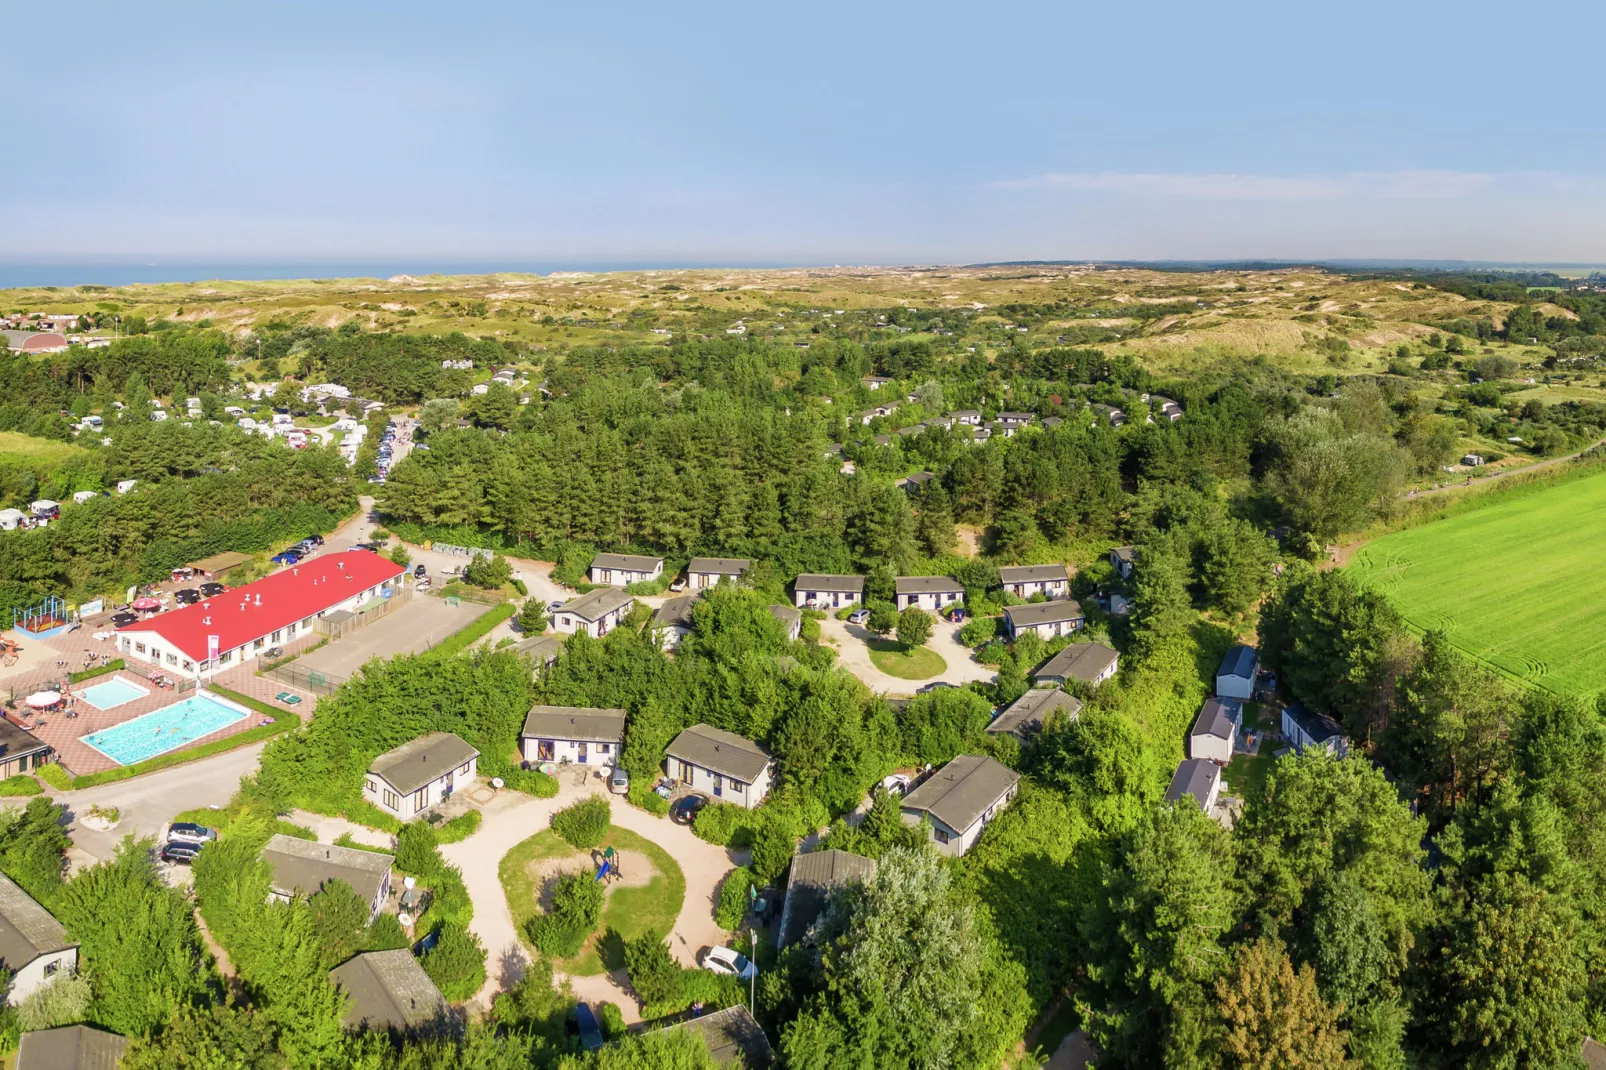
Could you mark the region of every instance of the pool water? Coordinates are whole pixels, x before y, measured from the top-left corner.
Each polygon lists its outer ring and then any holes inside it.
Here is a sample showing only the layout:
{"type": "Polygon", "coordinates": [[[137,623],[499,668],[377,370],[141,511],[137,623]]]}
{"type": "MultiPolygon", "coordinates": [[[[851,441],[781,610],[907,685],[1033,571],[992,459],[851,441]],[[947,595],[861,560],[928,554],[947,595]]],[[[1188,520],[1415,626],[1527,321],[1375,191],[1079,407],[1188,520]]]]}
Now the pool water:
{"type": "Polygon", "coordinates": [[[86,688],[79,694],[82,699],[98,709],[105,710],[148,696],[150,691],[118,677],[86,688]]]}
{"type": "Polygon", "coordinates": [[[181,747],[246,718],[251,714],[246,708],[203,691],[198,692],[172,705],[104,730],[81,737],[81,741],[122,765],[129,765],[181,747]]]}

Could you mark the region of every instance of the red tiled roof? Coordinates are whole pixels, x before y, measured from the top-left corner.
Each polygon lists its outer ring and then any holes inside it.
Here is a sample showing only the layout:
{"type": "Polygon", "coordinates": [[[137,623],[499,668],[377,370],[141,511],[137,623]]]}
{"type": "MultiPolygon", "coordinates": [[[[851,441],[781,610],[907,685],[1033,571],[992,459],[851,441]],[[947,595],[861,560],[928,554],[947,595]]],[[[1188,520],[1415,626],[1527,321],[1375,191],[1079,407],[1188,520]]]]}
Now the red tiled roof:
{"type": "Polygon", "coordinates": [[[120,632],[155,632],[197,662],[207,659],[209,634],[219,636],[219,652],[232,650],[326,609],[404,573],[405,569],[378,554],[360,550],[326,553],[210,599],[125,626],[120,632]]]}

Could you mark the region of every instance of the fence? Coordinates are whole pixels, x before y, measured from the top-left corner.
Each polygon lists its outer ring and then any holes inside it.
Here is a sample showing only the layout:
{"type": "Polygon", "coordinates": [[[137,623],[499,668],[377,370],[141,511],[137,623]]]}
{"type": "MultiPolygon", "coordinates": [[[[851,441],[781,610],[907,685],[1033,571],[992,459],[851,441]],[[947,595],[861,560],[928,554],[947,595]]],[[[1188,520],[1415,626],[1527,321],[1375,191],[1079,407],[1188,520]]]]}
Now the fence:
{"type": "Polygon", "coordinates": [[[292,663],[269,670],[263,675],[267,678],[321,696],[327,696],[347,680],[344,677],[316,670],[306,670],[292,663]]]}
{"type": "Polygon", "coordinates": [[[315,626],[319,634],[335,639],[345,637],[398,610],[400,606],[412,599],[414,589],[409,586],[399,586],[393,590],[393,594],[378,605],[348,616],[332,614],[316,621],[315,626]]]}
{"type": "Polygon", "coordinates": [[[127,661],[123,669],[150,682],[152,672],[161,673],[164,679],[175,682],[175,689],[178,694],[194,690],[197,686],[197,680],[164,673],[159,669],[153,666],[147,666],[135,661],[127,661]]]}
{"type": "Polygon", "coordinates": [[[468,547],[439,542],[432,542],[429,548],[433,551],[455,556],[476,557],[489,560],[495,556],[495,551],[488,549],[476,547],[468,547]]]}

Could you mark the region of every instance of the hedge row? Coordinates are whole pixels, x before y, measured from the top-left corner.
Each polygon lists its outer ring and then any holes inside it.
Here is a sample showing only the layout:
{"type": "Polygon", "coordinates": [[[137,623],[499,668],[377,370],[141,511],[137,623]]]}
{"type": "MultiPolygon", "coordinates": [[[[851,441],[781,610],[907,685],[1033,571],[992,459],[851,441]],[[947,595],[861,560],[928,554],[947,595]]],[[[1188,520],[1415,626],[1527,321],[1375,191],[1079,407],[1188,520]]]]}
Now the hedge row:
{"type": "Polygon", "coordinates": [[[495,626],[511,617],[515,614],[517,607],[511,603],[504,602],[494,607],[461,630],[444,640],[433,652],[443,657],[454,656],[490,632],[495,626]]]}

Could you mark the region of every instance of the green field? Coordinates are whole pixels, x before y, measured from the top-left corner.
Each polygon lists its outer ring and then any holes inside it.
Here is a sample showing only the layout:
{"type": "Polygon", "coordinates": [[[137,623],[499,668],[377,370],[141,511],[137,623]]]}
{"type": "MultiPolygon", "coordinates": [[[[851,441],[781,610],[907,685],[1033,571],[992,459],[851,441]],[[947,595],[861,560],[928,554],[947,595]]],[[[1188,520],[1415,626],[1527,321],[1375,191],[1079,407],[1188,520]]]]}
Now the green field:
{"type": "Polygon", "coordinates": [[[10,431],[0,431],[0,454],[53,463],[72,457],[89,453],[84,448],[70,443],[32,436],[10,431]]]}
{"type": "Polygon", "coordinates": [[[1606,687],[1606,571],[1598,567],[1595,554],[1606,544],[1606,471],[1552,485],[1539,485],[1495,502],[1378,539],[1359,550],[1348,567],[1356,578],[1386,593],[1411,624],[1422,629],[1443,629],[1458,647],[1515,676],[1558,692],[1594,694],[1606,687]]]}

